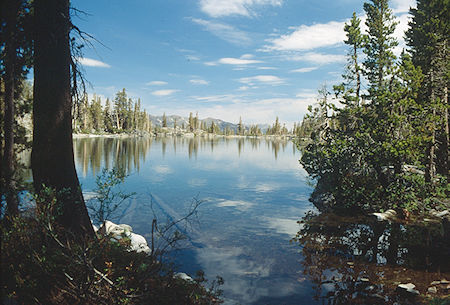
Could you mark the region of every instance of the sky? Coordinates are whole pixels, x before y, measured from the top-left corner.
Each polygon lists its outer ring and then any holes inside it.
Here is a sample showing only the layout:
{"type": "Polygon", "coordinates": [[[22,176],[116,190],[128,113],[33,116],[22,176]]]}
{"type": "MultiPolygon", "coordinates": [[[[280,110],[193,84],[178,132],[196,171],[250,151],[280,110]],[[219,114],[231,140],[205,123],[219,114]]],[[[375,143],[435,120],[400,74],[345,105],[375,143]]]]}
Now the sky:
{"type": "MultiPolygon", "coordinates": [[[[330,88],[339,82],[345,66],[348,49],[343,42],[345,38],[343,27],[355,11],[364,21],[363,0],[128,0],[72,0],[72,6],[86,14],[76,13],[72,21],[82,30],[95,38],[84,49],[84,57],[80,58],[86,78],[91,85],[88,89],[89,93],[112,99],[119,90],[125,87],[129,97],[135,99],[140,98],[144,108],[152,115],[173,114],[184,116],[198,112],[200,118],[213,117],[237,123],[240,116],[245,124],[272,123],[277,116],[289,126],[301,120],[309,105],[315,103],[318,88],[325,84],[330,88]]],[[[399,22],[395,36],[400,40],[397,55],[405,45],[403,40],[404,32],[407,28],[409,6],[415,6],[415,0],[391,0],[390,4],[399,22]]]]}

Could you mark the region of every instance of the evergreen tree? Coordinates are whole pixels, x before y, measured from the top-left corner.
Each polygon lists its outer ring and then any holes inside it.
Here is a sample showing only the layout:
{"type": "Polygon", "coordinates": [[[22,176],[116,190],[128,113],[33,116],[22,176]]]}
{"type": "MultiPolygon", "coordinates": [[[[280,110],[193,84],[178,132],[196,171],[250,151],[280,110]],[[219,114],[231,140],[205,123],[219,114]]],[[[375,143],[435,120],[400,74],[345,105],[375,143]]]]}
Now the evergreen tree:
{"type": "Polygon", "coordinates": [[[346,69],[346,73],[342,75],[344,82],[338,86],[334,86],[334,90],[338,96],[342,94],[343,98],[342,102],[346,104],[354,104],[358,106],[360,102],[361,90],[361,76],[362,68],[359,63],[360,51],[364,44],[365,39],[361,32],[360,25],[361,20],[357,17],[355,11],[350,22],[345,24],[344,29],[347,39],[343,42],[350,47],[348,55],[348,61],[346,69]]]}
{"type": "Polygon", "coordinates": [[[94,94],[92,102],[90,106],[90,117],[92,121],[92,128],[96,131],[98,132],[103,131],[103,113],[101,103],[101,99],[94,94]]]}
{"type": "Polygon", "coordinates": [[[128,112],[128,102],[127,95],[124,87],[121,91],[117,92],[114,101],[114,111],[116,122],[116,126],[117,130],[123,130],[125,126],[124,127],[128,112]]]}
{"type": "Polygon", "coordinates": [[[114,128],[114,123],[111,106],[109,98],[107,98],[105,104],[105,106],[103,110],[103,124],[105,127],[105,131],[110,133],[113,132],[114,128]]]}
{"type": "Polygon", "coordinates": [[[190,132],[193,132],[195,128],[194,125],[194,120],[192,114],[192,112],[190,112],[188,121],[189,129],[190,132]]]}
{"type": "Polygon", "coordinates": [[[240,116],[239,122],[237,126],[237,134],[240,135],[244,135],[244,127],[242,122],[242,118],[240,116]]]}
{"type": "Polygon", "coordinates": [[[372,0],[371,3],[364,3],[364,9],[367,15],[366,25],[367,27],[367,41],[364,50],[366,57],[364,62],[365,72],[369,82],[369,91],[372,98],[382,95],[387,88],[388,81],[387,76],[392,75],[395,57],[392,49],[399,44],[393,36],[397,23],[391,9],[389,7],[388,0],[372,0]]]}
{"type": "Polygon", "coordinates": [[[427,180],[431,181],[437,172],[449,178],[449,142],[448,89],[450,65],[448,40],[450,36],[449,7],[449,2],[441,0],[417,0],[417,9],[411,9],[412,18],[409,29],[406,34],[407,43],[411,48],[412,60],[414,64],[420,67],[425,77],[418,100],[422,108],[426,110],[427,116],[421,118],[427,132],[425,141],[427,150],[426,163],[427,180]]]}
{"type": "Polygon", "coordinates": [[[166,115],[167,114],[163,113],[162,122],[162,126],[163,128],[167,127],[167,120],[166,115]]]}

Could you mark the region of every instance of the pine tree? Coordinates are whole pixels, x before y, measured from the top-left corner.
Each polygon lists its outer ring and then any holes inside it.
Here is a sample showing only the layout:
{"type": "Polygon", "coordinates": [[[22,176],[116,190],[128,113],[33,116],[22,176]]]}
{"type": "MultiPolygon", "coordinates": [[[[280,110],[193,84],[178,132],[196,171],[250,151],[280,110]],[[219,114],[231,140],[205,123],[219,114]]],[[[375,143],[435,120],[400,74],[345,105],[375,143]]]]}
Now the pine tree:
{"type": "Polygon", "coordinates": [[[114,101],[114,111],[116,122],[116,126],[117,130],[123,130],[125,126],[124,127],[127,116],[128,108],[128,104],[127,95],[124,87],[121,91],[117,92],[114,101]]]}
{"type": "Polygon", "coordinates": [[[373,98],[380,96],[388,89],[388,83],[387,76],[391,75],[393,71],[394,62],[396,58],[393,52],[393,48],[399,44],[393,36],[397,23],[391,9],[389,7],[388,0],[372,0],[371,3],[364,3],[364,9],[367,15],[366,25],[367,27],[367,41],[364,48],[364,52],[366,56],[364,63],[365,69],[365,73],[368,79],[370,96],[373,98]]]}
{"type": "Polygon", "coordinates": [[[111,106],[109,98],[107,98],[105,104],[105,106],[103,110],[103,124],[105,127],[105,131],[110,133],[113,132],[114,128],[114,123],[112,113],[111,106]]]}
{"type": "Polygon", "coordinates": [[[90,116],[92,123],[92,128],[96,131],[98,132],[103,131],[103,121],[102,117],[103,113],[101,103],[101,99],[94,94],[92,101],[92,102],[89,108],[90,116]]]}
{"type": "Polygon", "coordinates": [[[350,22],[345,24],[344,28],[347,38],[344,42],[346,44],[350,47],[348,55],[348,60],[346,69],[346,73],[342,75],[344,82],[337,86],[333,86],[337,96],[342,95],[343,97],[342,103],[347,104],[353,104],[357,107],[360,103],[361,89],[361,78],[362,68],[359,61],[360,55],[360,51],[364,44],[365,39],[361,32],[360,25],[361,20],[357,17],[355,11],[350,22]]]}
{"type": "Polygon", "coordinates": [[[189,129],[190,132],[193,132],[195,128],[194,125],[194,120],[192,114],[192,112],[190,112],[188,121],[189,129]]]}
{"type": "Polygon", "coordinates": [[[448,87],[450,66],[448,41],[450,36],[449,11],[449,1],[435,0],[417,0],[417,9],[411,9],[412,18],[409,29],[406,34],[407,43],[411,48],[412,59],[414,64],[420,67],[425,77],[419,97],[419,104],[425,109],[428,114],[423,120],[427,132],[427,147],[426,176],[428,181],[432,180],[437,172],[446,176],[449,182],[449,140],[448,87]]]}
{"type": "Polygon", "coordinates": [[[165,128],[167,127],[167,120],[166,115],[167,114],[163,113],[162,120],[162,127],[165,128]]]}
{"type": "Polygon", "coordinates": [[[242,118],[240,116],[239,122],[237,126],[237,134],[239,135],[243,135],[244,133],[244,127],[242,122],[242,118]]]}

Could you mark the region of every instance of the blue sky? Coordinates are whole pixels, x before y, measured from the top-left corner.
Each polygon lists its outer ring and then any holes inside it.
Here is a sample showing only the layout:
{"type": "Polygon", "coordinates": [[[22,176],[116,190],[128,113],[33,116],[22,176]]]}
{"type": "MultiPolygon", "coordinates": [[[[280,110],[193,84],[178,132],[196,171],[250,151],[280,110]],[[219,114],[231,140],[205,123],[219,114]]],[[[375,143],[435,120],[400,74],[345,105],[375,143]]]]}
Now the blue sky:
{"type": "MultiPolygon", "coordinates": [[[[363,1],[357,0],[174,0],[130,0],[126,1],[108,0],[72,0],[72,6],[90,15],[74,17],[74,23],[101,42],[85,48],[82,61],[87,79],[93,86],[88,91],[112,99],[117,91],[126,88],[130,98],[141,98],[142,105],[153,115],[174,114],[185,116],[198,111],[200,118],[213,117],[236,123],[241,115],[245,123],[272,123],[277,116],[290,126],[303,117],[309,104],[314,104],[317,90],[324,83],[330,87],[338,82],[343,71],[347,49],[342,41],[345,37],[343,26],[354,11],[363,18],[363,1]]],[[[391,5],[400,22],[396,36],[401,40],[407,25],[408,7],[415,5],[414,0],[392,0],[391,5]]]]}

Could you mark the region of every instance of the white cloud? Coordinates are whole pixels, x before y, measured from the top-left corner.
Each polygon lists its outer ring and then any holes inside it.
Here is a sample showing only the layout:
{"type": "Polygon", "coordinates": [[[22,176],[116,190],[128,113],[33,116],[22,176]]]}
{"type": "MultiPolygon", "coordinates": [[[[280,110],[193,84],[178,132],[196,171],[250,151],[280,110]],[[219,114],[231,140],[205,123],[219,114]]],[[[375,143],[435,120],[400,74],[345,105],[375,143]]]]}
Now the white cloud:
{"type": "Polygon", "coordinates": [[[238,96],[231,94],[225,94],[223,95],[217,95],[198,97],[200,96],[194,96],[193,98],[198,101],[207,102],[225,102],[223,101],[229,102],[233,102],[237,101],[238,96]]]}
{"type": "Polygon", "coordinates": [[[314,24],[309,26],[303,25],[296,27],[292,33],[283,35],[273,39],[269,39],[268,41],[270,45],[265,46],[265,50],[270,51],[298,51],[311,50],[317,48],[331,46],[339,44],[346,38],[344,30],[344,22],[331,21],[323,24],[314,24]]]}
{"type": "Polygon", "coordinates": [[[216,0],[200,0],[200,7],[203,12],[214,18],[233,15],[247,16],[247,17],[255,15],[254,10],[253,12],[252,7],[257,6],[267,5],[276,6],[281,6],[283,1],[281,0],[216,0]]]}
{"type": "Polygon", "coordinates": [[[261,83],[273,85],[279,85],[283,83],[285,81],[277,76],[269,75],[258,75],[256,76],[240,78],[239,81],[240,82],[247,85],[253,85],[258,82],[261,83]]]}
{"type": "Polygon", "coordinates": [[[198,61],[201,59],[197,56],[193,55],[187,55],[185,56],[187,60],[192,61],[198,61]]]}
{"type": "MultiPolygon", "coordinates": [[[[273,123],[277,115],[282,122],[286,122],[287,126],[292,126],[294,122],[299,122],[307,112],[308,105],[316,103],[316,94],[308,96],[306,95],[291,98],[251,99],[242,95],[228,94],[224,95],[197,97],[190,97],[199,102],[204,102],[195,104],[195,108],[199,113],[201,117],[215,117],[230,122],[238,122],[241,115],[245,124],[256,124],[273,123]]],[[[185,102],[170,106],[170,108],[162,108],[157,111],[164,111],[174,113],[188,113],[192,111],[192,106],[188,106],[185,102]]]]}
{"type": "Polygon", "coordinates": [[[208,66],[216,66],[219,64],[216,62],[205,62],[204,64],[208,66]]]}
{"type": "Polygon", "coordinates": [[[110,65],[98,60],[82,57],[84,58],[77,58],[77,59],[81,65],[91,67],[109,68],[111,67],[110,65]]]}
{"type": "Polygon", "coordinates": [[[208,85],[209,83],[210,82],[202,79],[191,79],[190,82],[191,84],[196,85],[208,85]]]}
{"type": "Polygon", "coordinates": [[[209,117],[219,117],[225,121],[234,122],[238,122],[240,115],[244,114],[243,119],[246,124],[270,123],[274,121],[276,116],[279,116],[280,120],[290,125],[301,120],[304,114],[307,113],[307,109],[308,105],[316,103],[316,98],[315,97],[287,98],[278,98],[259,100],[249,100],[234,98],[229,105],[225,99],[222,103],[203,108],[198,109],[202,116],[209,117]]]}
{"type": "Polygon", "coordinates": [[[152,95],[157,96],[168,96],[180,90],[168,89],[166,90],[160,90],[154,91],[153,90],[152,95]]]}
{"type": "Polygon", "coordinates": [[[274,67],[270,67],[262,66],[264,67],[259,67],[256,69],[261,70],[274,70],[278,69],[274,67]]]}
{"type": "Polygon", "coordinates": [[[293,70],[292,70],[289,72],[296,73],[306,73],[311,72],[318,69],[318,67],[316,66],[314,67],[306,67],[293,70]]]}
{"type": "Polygon", "coordinates": [[[317,91],[315,91],[311,89],[305,89],[301,91],[296,95],[296,97],[304,99],[313,100],[314,102],[317,97],[317,91]]]}
{"type": "Polygon", "coordinates": [[[254,55],[252,54],[245,54],[241,56],[241,59],[250,59],[254,58],[254,55]]]}
{"type": "Polygon", "coordinates": [[[284,57],[288,60],[309,62],[313,64],[323,65],[327,64],[336,63],[346,62],[346,58],[344,55],[332,54],[326,54],[311,52],[307,52],[309,53],[301,54],[296,54],[289,56],[284,57]]]}
{"type": "Polygon", "coordinates": [[[243,59],[242,57],[240,58],[223,58],[219,59],[218,63],[222,64],[235,65],[245,65],[257,63],[261,63],[261,61],[257,60],[247,59],[243,59]]]}
{"type": "Polygon", "coordinates": [[[255,55],[249,54],[245,54],[238,58],[234,58],[230,57],[220,58],[218,61],[214,62],[206,62],[205,65],[214,66],[219,65],[217,64],[234,65],[243,66],[252,64],[261,63],[262,63],[262,61],[253,59],[255,55]]]}
{"type": "Polygon", "coordinates": [[[232,26],[224,23],[214,22],[202,19],[192,18],[191,20],[195,23],[200,25],[204,27],[208,31],[212,34],[226,41],[236,45],[242,46],[246,46],[251,44],[252,40],[246,32],[239,30],[232,26]]]}
{"type": "Polygon", "coordinates": [[[414,0],[392,0],[392,4],[391,5],[393,8],[393,12],[396,13],[404,13],[409,12],[410,7],[416,7],[416,1],[414,0]]]}
{"type": "Polygon", "coordinates": [[[408,23],[412,17],[408,14],[404,14],[397,17],[396,21],[399,22],[393,35],[398,41],[399,42],[398,46],[394,49],[394,54],[398,56],[401,54],[402,50],[407,48],[407,46],[404,37],[405,37],[405,33],[408,29],[409,27],[408,23]]]}
{"type": "Polygon", "coordinates": [[[164,81],[153,81],[149,82],[145,85],[150,86],[160,86],[167,85],[168,83],[164,81]]]}

